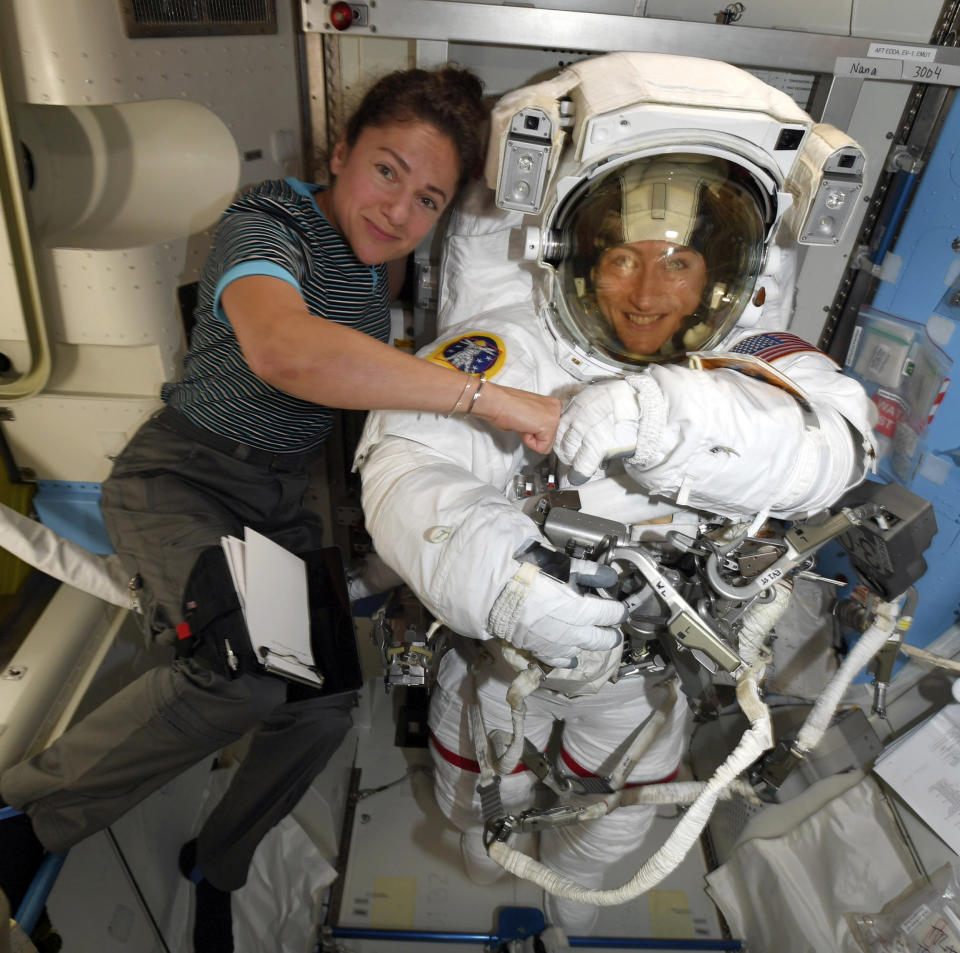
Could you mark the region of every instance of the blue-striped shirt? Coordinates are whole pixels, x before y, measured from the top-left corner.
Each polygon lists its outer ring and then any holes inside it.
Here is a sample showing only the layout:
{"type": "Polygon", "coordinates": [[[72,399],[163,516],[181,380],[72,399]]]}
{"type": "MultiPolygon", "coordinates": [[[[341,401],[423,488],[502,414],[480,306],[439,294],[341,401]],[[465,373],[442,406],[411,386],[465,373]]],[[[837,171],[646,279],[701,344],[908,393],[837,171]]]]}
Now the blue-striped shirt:
{"type": "Polygon", "coordinates": [[[243,358],[240,346],[220,303],[221,292],[232,280],[247,275],[267,275],[287,281],[299,291],[310,312],[387,342],[389,335],[389,292],[385,265],[368,266],[357,260],[344,238],[331,226],[312,199],[320,187],[291,179],[260,183],[226,210],[217,228],[212,247],[199,284],[196,320],[181,379],[163,386],[160,397],[195,424],[257,448],[276,452],[308,450],[319,445],[331,430],[333,410],[284,393],[254,375],[243,358]]]}

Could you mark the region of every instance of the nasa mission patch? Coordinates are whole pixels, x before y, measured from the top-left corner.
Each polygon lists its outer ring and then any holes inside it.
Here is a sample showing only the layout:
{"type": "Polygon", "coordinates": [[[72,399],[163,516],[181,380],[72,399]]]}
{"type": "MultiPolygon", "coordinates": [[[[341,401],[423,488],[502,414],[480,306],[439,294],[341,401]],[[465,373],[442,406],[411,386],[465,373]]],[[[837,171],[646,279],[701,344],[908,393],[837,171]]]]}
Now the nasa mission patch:
{"type": "Polygon", "coordinates": [[[484,333],[469,333],[457,337],[440,344],[427,358],[434,363],[473,374],[485,373],[488,379],[496,375],[502,367],[506,359],[506,349],[503,341],[495,335],[484,333]]]}

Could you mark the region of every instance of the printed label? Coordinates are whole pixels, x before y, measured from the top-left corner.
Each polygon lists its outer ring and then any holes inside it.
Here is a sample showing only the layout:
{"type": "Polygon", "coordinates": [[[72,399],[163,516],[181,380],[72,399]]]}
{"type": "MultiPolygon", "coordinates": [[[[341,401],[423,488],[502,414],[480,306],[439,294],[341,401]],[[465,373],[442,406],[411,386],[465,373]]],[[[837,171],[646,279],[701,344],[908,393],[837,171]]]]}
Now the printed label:
{"type": "Polygon", "coordinates": [[[868,57],[877,58],[933,60],[936,50],[932,48],[927,48],[891,43],[876,42],[878,43],[871,43],[868,49],[868,57]]]}

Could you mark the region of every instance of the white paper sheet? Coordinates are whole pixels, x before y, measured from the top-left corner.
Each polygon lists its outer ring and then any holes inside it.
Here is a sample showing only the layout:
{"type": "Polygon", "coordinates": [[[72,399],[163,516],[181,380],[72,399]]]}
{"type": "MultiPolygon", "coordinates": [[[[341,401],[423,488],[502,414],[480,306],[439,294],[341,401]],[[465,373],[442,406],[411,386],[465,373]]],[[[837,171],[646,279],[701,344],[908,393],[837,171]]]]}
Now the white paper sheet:
{"type": "Polygon", "coordinates": [[[886,749],[876,761],[874,769],[955,853],[960,854],[960,704],[949,704],[886,749]]]}
{"type": "Polygon", "coordinates": [[[315,672],[311,647],[308,593],[305,563],[300,558],[249,527],[245,527],[245,537],[242,542],[235,537],[223,537],[221,541],[243,609],[252,646],[268,670],[311,684],[323,685],[323,677],[315,672]]]}
{"type": "Polygon", "coordinates": [[[245,610],[246,604],[246,581],[244,551],[245,552],[244,542],[232,536],[221,537],[221,544],[225,554],[230,574],[242,608],[245,610]]]}

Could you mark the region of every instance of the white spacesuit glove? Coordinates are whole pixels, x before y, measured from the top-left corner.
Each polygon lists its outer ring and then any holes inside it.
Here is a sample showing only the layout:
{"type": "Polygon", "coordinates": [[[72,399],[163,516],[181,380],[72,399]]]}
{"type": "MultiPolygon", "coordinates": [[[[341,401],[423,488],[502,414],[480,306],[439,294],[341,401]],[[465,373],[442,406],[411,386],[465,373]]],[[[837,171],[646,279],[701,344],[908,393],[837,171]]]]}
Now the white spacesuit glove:
{"type": "Polygon", "coordinates": [[[594,383],[582,390],[572,398],[561,417],[555,442],[554,449],[561,462],[570,466],[569,480],[572,485],[582,485],[607,461],[620,457],[632,457],[637,450],[639,421],[641,416],[640,396],[628,378],[594,383]]]}
{"type": "Polygon", "coordinates": [[[621,602],[579,592],[575,587],[579,583],[590,585],[609,585],[608,572],[615,574],[610,568],[585,560],[569,560],[570,583],[565,583],[547,574],[533,561],[521,557],[519,568],[503,588],[492,606],[486,628],[493,636],[504,639],[517,648],[528,652],[548,665],[559,668],[573,668],[576,664],[576,657],[582,650],[609,650],[623,640],[616,627],[626,616],[626,607],[621,602]]]}

